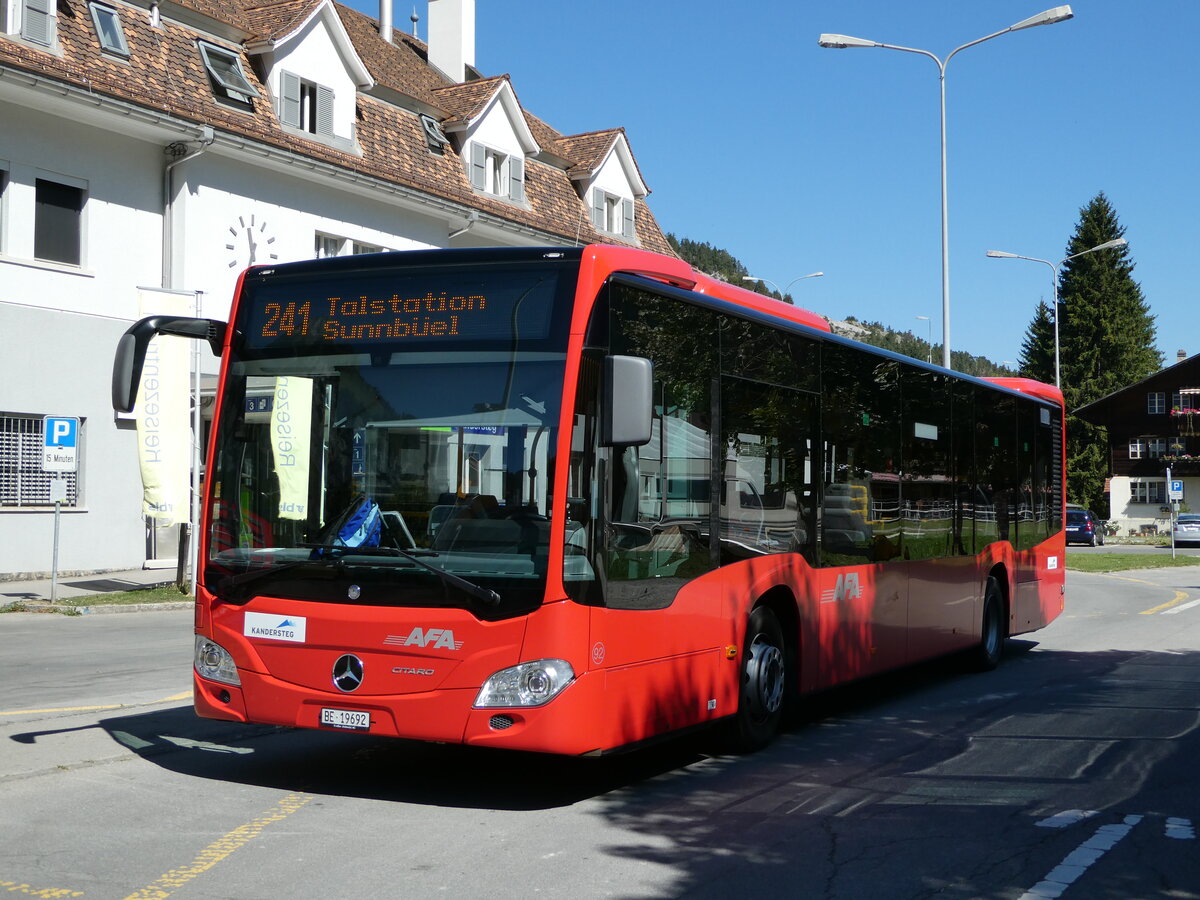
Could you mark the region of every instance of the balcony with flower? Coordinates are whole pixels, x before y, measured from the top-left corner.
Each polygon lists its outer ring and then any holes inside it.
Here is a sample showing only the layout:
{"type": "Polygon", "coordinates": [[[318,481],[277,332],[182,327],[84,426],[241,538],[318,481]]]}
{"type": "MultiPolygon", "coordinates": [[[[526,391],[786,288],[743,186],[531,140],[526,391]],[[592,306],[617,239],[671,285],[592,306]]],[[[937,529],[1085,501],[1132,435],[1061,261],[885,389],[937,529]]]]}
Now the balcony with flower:
{"type": "Polygon", "coordinates": [[[1182,408],[1173,408],[1170,412],[1170,417],[1179,435],[1194,436],[1200,434],[1200,408],[1184,407],[1182,408]]]}

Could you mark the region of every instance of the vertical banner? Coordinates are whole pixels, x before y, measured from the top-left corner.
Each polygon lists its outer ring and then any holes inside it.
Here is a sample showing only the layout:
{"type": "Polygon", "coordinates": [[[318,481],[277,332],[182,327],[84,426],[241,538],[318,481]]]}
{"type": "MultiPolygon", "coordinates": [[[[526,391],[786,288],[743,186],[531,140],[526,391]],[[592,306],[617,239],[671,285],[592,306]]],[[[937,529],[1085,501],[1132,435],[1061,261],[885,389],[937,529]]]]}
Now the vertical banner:
{"type": "Polygon", "coordinates": [[[284,519],[303,520],[308,518],[308,507],[313,390],[314,386],[311,378],[292,376],[280,376],[276,378],[271,415],[270,432],[274,466],[280,487],[279,518],[284,519]]]}
{"type": "MultiPolygon", "coordinates": [[[[134,412],[136,422],[140,467],[143,486],[143,515],[157,519],[160,525],[173,525],[188,522],[190,515],[190,472],[192,457],[189,396],[189,357],[192,342],[186,338],[159,335],[151,340],[147,351],[134,412]]],[[[139,304],[142,316],[161,314],[187,316],[192,314],[190,295],[140,289],[139,304]]]]}

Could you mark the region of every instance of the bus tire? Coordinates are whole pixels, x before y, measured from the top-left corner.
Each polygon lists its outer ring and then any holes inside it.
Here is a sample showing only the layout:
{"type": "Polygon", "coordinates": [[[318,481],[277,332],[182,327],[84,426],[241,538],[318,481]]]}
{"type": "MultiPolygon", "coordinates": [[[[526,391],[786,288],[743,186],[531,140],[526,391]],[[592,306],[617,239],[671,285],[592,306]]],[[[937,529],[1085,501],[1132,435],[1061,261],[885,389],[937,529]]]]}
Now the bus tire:
{"type": "Polygon", "coordinates": [[[778,732],[784,713],[788,680],[786,650],[782,629],[774,612],[768,606],[758,606],[750,613],[741,659],[739,683],[739,705],[732,727],[733,751],[741,753],[754,752],[768,745],[778,732]]]}
{"type": "Polygon", "coordinates": [[[979,644],[969,652],[969,665],[971,670],[981,672],[995,670],[1001,659],[1005,634],[1004,600],[998,581],[995,577],[989,576],[986,583],[981,626],[981,636],[979,644]]]}

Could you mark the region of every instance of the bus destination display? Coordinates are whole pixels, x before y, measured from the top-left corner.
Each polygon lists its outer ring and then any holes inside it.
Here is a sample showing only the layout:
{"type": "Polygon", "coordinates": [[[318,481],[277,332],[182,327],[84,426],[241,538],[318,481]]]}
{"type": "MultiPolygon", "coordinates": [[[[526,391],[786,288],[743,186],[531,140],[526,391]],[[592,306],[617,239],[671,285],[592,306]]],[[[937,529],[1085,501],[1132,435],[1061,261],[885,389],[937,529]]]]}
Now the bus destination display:
{"type": "Polygon", "coordinates": [[[390,292],[352,297],[324,295],[297,297],[297,292],[270,288],[261,289],[245,301],[249,307],[244,334],[250,346],[263,347],[295,342],[309,346],[323,344],[393,342],[407,343],[447,340],[491,340],[511,338],[515,327],[520,337],[535,339],[547,336],[552,308],[551,284],[539,285],[532,292],[526,283],[523,290],[488,290],[484,292],[427,291],[407,293],[390,292]]]}

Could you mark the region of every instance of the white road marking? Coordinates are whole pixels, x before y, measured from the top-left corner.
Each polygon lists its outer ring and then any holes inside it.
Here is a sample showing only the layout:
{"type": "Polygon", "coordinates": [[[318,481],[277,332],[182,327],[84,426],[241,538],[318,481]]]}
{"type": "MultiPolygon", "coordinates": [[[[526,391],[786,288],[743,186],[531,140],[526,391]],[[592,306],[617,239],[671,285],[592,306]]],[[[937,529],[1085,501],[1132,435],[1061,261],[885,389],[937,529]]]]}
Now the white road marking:
{"type": "Polygon", "coordinates": [[[1037,827],[1056,828],[1063,828],[1077,823],[1098,814],[1096,810],[1084,810],[1074,809],[1064,811],[1035,823],[1037,827]]]}
{"type": "Polygon", "coordinates": [[[1164,610],[1161,614],[1175,614],[1194,607],[1200,606],[1200,598],[1187,603],[1164,610]]]}
{"type": "Polygon", "coordinates": [[[1169,817],[1166,822],[1165,831],[1165,837],[1184,840],[1194,840],[1196,837],[1195,829],[1191,821],[1187,818],[1169,817]]]}
{"type": "Polygon", "coordinates": [[[1139,815],[1125,816],[1123,824],[1101,826],[1092,837],[1069,854],[1040,882],[1022,895],[1021,900],[1045,900],[1059,897],[1112,847],[1122,840],[1143,817],[1139,815]]]}

